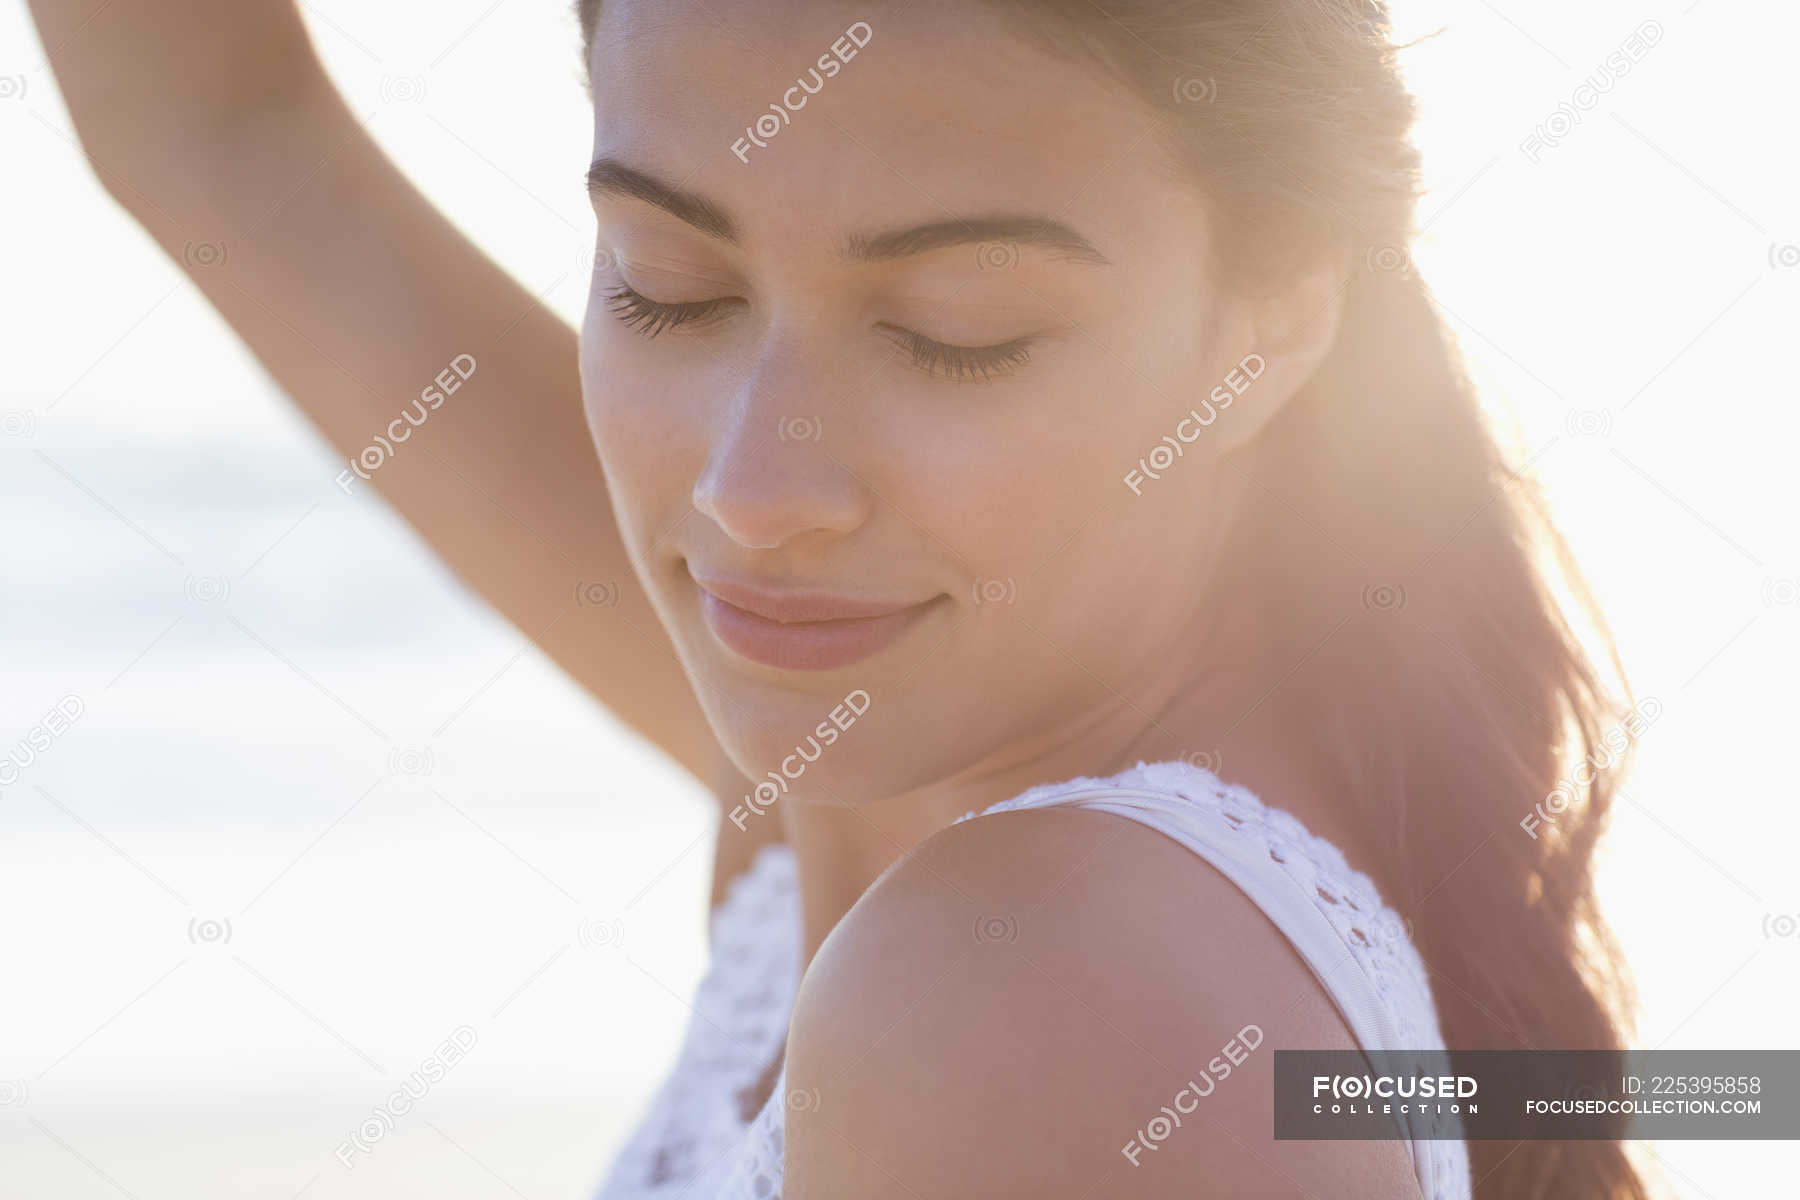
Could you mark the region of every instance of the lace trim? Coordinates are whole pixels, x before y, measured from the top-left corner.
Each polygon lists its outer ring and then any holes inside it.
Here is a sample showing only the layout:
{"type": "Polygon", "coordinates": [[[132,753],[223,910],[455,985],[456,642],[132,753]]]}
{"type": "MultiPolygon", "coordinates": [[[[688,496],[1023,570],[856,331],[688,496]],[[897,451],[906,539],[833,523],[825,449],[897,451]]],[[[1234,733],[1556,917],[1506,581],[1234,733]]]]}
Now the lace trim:
{"type": "Polygon", "coordinates": [[[784,843],[763,846],[711,915],[711,961],[693,1000],[694,1014],[673,1069],[616,1159],[595,1200],[642,1200],[683,1195],[702,1200],[713,1192],[697,1185],[706,1175],[722,1175],[748,1127],[741,1116],[738,1094],[758,1081],[782,1042],[798,985],[800,917],[794,856],[784,843]]]}
{"type": "Polygon", "coordinates": [[[1226,784],[1208,770],[1183,761],[1140,763],[1135,767],[1106,778],[1082,777],[1036,787],[981,810],[970,810],[954,823],[981,816],[1067,801],[1084,789],[1105,792],[1134,789],[1180,795],[1214,816],[1229,831],[1260,842],[1269,857],[1303,888],[1357,957],[1371,968],[1370,977],[1395,1010],[1396,1024],[1407,1048],[1425,1048],[1442,1042],[1433,1009],[1429,1024],[1420,1020],[1416,996],[1430,996],[1428,972],[1410,941],[1410,923],[1383,902],[1371,877],[1353,868],[1335,844],[1313,833],[1293,814],[1268,805],[1241,785],[1226,784]]]}

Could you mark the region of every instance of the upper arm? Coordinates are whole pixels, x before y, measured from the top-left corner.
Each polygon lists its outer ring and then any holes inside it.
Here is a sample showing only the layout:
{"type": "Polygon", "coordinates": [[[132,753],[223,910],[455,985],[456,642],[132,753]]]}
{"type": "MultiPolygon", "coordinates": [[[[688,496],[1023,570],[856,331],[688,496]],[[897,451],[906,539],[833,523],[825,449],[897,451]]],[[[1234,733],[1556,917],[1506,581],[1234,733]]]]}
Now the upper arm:
{"type": "Polygon", "coordinates": [[[1059,1197],[1418,1196],[1404,1146],[1392,1141],[1276,1142],[1271,1135],[1274,1048],[1349,1049],[1357,1045],[1327,996],[1276,928],[1236,887],[1181,845],[1129,819],[1079,809],[998,814],[962,823],[931,838],[876,882],[825,941],[803,979],[789,1037],[785,1195],[800,1200],[831,1196],[888,1197],[969,1195],[1059,1197]],[[1211,1083],[1178,1129],[1148,1132],[1167,1106],[1186,1108],[1211,1083]]]}
{"type": "MultiPolygon", "coordinates": [[[[597,698],[701,780],[709,780],[717,745],[684,672],[632,569],[583,415],[575,330],[457,229],[385,155],[322,71],[252,105],[186,93],[156,120],[110,131],[97,103],[84,104],[83,139],[101,181],[184,270],[336,452],[319,479],[320,496],[365,496],[376,489],[463,580],[597,698]]],[[[106,43],[107,13],[59,59],[71,75],[86,47],[106,43]]],[[[565,273],[581,273],[582,236],[570,231],[565,273]]]]}

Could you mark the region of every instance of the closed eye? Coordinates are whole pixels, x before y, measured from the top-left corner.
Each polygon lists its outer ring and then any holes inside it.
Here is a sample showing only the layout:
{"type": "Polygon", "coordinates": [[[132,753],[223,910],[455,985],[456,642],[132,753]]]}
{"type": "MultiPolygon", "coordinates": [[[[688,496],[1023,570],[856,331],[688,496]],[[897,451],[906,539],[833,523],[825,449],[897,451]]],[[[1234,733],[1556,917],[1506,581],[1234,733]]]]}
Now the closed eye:
{"type": "Polygon", "coordinates": [[[628,286],[623,284],[606,294],[609,308],[625,324],[652,338],[665,330],[701,321],[716,314],[728,301],[722,298],[703,301],[667,303],[656,301],[644,296],[628,286]]]}
{"type": "Polygon", "coordinates": [[[990,346],[970,347],[944,343],[904,329],[893,329],[892,340],[907,352],[912,365],[931,374],[964,381],[981,382],[1011,374],[1029,361],[1029,348],[1035,339],[1023,337],[990,346]]]}
{"type": "MultiPolygon", "coordinates": [[[[912,366],[934,376],[968,382],[982,382],[1012,373],[1029,361],[1029,347],[1035,339],[1028,336],[989,346],[970,347],[944,343],[904,329],[889,327],[889,338],[905,352],[912,366]]],[[[606,294],[609,309],[625,324],[652,339],[666,330],[700,323],[717,316],[733,302],[728,298],[681,302],[659,302],[643,295],[627,285],[622,284],[606,294]]]]}

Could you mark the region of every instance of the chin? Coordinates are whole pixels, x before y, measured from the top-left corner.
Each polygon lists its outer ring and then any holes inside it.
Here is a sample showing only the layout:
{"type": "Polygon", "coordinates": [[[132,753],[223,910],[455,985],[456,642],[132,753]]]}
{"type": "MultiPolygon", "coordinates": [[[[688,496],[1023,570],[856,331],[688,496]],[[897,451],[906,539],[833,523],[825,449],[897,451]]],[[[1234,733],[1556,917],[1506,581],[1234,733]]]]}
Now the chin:
{"type": "Polygon", "coordinates": [[[849,688],[841,698],[821,703],[797,696],[790,702],[796,718],[790,725],[774,719],[762,726],[740,720],[714,725],[730,758],[745,778],[743,796],[727,796],[726,818],[742,828],[784,802],[852,806],[874,801],[902,789],[895,772],[896,742],[891,729],[883,728],[884,713],[879,697],[866,689],[849,688]]]}

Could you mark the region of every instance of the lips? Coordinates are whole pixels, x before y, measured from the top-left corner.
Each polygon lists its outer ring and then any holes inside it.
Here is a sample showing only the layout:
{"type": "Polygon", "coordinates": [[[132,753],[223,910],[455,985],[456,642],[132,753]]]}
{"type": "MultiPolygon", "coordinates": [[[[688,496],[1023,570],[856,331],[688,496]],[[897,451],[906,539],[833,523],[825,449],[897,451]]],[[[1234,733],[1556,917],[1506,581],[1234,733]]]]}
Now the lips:
{"type": "Polygon", "coordinates": [[[861,661],[887,646],[923,617],[939,597],[916,603],[865,598],[817,591],[780,591],[738,582],[695,575],[703,615],[714,636],[731,651],[754,663],[786,670],[828,670],[861,661]]]}

